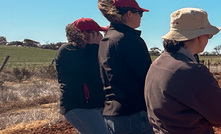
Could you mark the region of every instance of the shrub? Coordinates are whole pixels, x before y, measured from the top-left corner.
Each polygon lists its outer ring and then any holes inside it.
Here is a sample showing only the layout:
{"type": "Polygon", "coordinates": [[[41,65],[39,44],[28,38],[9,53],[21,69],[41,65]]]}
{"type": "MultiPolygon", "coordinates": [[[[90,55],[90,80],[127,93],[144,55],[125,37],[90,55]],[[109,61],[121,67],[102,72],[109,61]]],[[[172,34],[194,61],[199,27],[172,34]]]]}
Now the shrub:
{"type": "Polygon", "coordinates": [[[0,79],[0,90],[3,90],[5,88],[3,87],[4,81],[0,79]]]}
{"type": "Polygon", "coordinates": [[[37,69],[34,71],[32,72],[36,73],[33,75],[40,78],[46,78],[56,80],[57,78],[57,72],[55,66],[51,66],[50,68],[46,66],[42,67],[38,69],[37,69]]]}
{"type": "Polygon", "coordinates": [[[30,78],[31,74],[27,69],[23,68],[21,69],[17,68],[13,68],[13,73],[15,77],[15,79],[16,77],[18,81],[21,82],[22,80],[26,80],[30,78]]]}

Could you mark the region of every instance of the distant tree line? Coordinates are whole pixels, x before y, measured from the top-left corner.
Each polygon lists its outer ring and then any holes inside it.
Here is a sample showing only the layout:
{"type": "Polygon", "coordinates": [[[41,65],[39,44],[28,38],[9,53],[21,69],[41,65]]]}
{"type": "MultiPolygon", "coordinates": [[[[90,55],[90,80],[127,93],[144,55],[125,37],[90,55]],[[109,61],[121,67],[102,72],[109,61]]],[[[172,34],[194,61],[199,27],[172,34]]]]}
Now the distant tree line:
{"type": "Polygon", "coordinates": [[[25,39],[22,41],[15,41],[7,42],[7,41],[6,37],[2,36],[0,36],[0,45],[14,46],[21,47],[25,47],[23,46],[30,47],[36,47],[44,49],[48,49],[57,50],[61,45],[67,43],[65,42],[49,43],[48,43],[41,45],[40,42],[35,41],[30,39],[25,39]]]}
{"type": "MultiPolygon", "coordinates": [[[[219,45],[214,48],[215,51],[210,52],[206,51],[202,53],[201,53],[198,55],[205,56],[221,56],[221,45],[219,45]]],[[[149,52],[151,56],[159,56],[163,51],[157,47],[152,47],[154,48],[150,48],[149,52]]]]}
{"type": "MultiPolygon", "coordinates": [[[[41,46],[40,42],[35,41],[30,39],[24,39],[24,41],[15,41],[7,42],[7,41],[6,37],[2,36],[0,36],[0,45],[17,46],[23,46],[32,47],[36,47],[44,49],[48,49],[57,50],[61,45],[67,43],[65,42],[50,43],[42,44],[41,46]]],[[[210,52],[204,51],[206,52],[204,52],[199,55],[206,56],[221,56],[221,45],[219,45],[214,48],[214,51],[210,52]]],[[[152,47],[154,48],[150,48],[149,51],[150,55],[155,56],[159,56],[163,51],[157,47],[152,47]]]]}

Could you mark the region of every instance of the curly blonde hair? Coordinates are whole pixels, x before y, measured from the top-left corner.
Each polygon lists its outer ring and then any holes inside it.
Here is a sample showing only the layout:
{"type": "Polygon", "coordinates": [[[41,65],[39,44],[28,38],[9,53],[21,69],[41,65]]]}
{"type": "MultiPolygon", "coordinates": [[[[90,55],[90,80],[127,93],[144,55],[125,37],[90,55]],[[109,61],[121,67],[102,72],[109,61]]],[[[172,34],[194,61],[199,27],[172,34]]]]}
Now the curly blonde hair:
{"type": "Polygon", "coordinates": [[[77,28],[74,24],[68,24],[66,27],[65,32],[66,30],[66,35],[68,42],[69,43],[73,45],[73,46],[77,46],[81,48],[84,48],[86,44],[85,36],[81,31],[81,30],[77,28]]]}

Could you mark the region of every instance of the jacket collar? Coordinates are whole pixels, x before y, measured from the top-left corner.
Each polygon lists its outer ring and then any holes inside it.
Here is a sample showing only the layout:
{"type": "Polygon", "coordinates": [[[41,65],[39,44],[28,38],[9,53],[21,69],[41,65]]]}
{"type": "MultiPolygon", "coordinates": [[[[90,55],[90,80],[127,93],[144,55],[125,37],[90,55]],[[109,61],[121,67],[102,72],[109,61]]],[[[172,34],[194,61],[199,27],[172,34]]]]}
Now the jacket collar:
{"type": "Polygon", "coordinates": [[[181,47],[179,51],[178,52],[183,54],[189,58],[191,60],[195,62],[197,62],[193,55],[186,49],[182,47],[181,47]]]}
{"type": "Polygon", "coordinates": [[[130,33],[135,34],[138,36],[142,35],[141,34],[141,31],[140,30],[136,30],[124,24],[120,24],[112,23],[110,24],[110,28],[108,29],[113,30],[114,30],[114,29],[120,32],[126,33],[130,33]]]}

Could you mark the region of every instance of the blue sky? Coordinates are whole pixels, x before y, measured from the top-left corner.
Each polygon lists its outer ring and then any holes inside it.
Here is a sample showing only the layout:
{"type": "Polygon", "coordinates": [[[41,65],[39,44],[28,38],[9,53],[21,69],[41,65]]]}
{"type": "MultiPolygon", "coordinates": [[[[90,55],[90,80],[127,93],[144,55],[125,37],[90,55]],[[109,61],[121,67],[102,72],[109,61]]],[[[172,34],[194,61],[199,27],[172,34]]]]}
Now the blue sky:
{"type": "MultiPolygon", "coordinates": [[[[62,42],[66,42],[65,29],[66,25],[78,19],[83,17],[92,18],[102,26],[106,26],[110,24],[101,14],[97,7],[97,0],[30,0],[0,0],[0,11],[1,15],[0,20],[0,36],[5,36],[7,39],[7,41],[22,41],[27,38],[33,40],[38,41],[42,44],[51,43],[62,42]]],[[[169,29],[170,14],[174,11],[181,8],[186,7],[195,7],[204,9],[208,13],[211,24],[217,26],[221,27],[221,7],[220,9],[221,1],[219,0],[153,0],[137,0],[140,6],[150,10],[150,12],[144,14],[142,18],[141,25],[138,29],[142,31],[142,36],[146,43],[149,49],[153,47],[157,47],[163,50],[161,36],[167,33],[169,29]]],[[[221,45],[221,33],[219,33],[211,39],[208,44],[205,50],[211,52],[215,46],[221,45]]]]}

